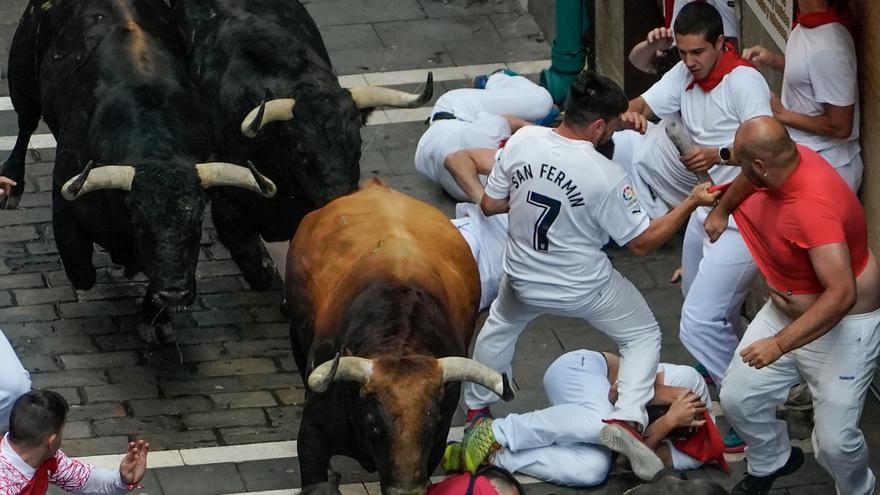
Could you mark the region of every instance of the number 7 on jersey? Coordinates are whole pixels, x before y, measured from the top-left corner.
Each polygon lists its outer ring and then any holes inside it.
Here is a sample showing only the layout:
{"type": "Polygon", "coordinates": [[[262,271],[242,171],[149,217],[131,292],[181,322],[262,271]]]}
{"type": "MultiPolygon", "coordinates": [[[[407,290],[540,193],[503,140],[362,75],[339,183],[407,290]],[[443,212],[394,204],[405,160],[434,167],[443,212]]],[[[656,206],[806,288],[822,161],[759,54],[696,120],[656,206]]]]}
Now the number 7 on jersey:
{"type": "Polygon", "coordinates": [[[548,231],[560,212],[561,202],[555,199],[533,191],[529,191],[527,197],[527,202],[544,209],[535,224],[535,228],[533,236],[533,248],[538,251],[547,252],[549,249],[548,231]]]}

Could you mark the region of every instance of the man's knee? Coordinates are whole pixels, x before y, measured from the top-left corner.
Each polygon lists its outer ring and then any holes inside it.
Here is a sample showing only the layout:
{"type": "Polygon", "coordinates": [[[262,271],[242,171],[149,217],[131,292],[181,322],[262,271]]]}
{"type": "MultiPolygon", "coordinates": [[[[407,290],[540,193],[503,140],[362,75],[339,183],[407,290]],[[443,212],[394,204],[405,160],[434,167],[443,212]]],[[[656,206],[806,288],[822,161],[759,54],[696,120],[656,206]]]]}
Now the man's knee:
{"type": "Polygon", "coordinates": [[[816,424],[814,428],[814,437],[817,448],[816,458],[823,459],[852,462],[856,461],[856,457],[865,446],[865,440],[861,431],[855,423],[855,417],[852,424],[847,425],[834,419],[845,419],[839,416],[838,418],[817,418],[816,424]]]}
{"type": "Polygon", "coordinates": [[[728,371],[721,388],[719,395],[719,400],[726,416],[731,417],[743,418],[761,401],[752,395],[752,388],[744,377],[741,372],[737,372],[733,366],[728,371]]]}

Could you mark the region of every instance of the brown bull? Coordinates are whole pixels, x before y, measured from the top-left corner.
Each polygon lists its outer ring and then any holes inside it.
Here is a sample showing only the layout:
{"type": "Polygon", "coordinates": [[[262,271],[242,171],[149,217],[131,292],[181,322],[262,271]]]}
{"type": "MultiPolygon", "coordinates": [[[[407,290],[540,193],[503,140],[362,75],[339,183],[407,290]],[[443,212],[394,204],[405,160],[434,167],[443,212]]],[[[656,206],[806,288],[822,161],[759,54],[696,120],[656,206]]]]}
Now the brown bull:
{"type": "Polygon", "coordinates": [[[292,242],[288,255],[286,289],[291,315],[291,342],[298,367],[309,386],[297,445],[304,493],[337,493],[337,487],[327,481],[330,456],[340,454],[355,458],[368,470],[378,470],[384,494],[423,494],[427,480],[442,456],[452,416],[459,397],[461,380],[479,383],[508,399],[512,396],[505,376],[465,357],[474,326],[480,293],[477,266],[465,241],[441,211],[396,191],[374,179],[352,194],[339,198],[304,218],[292,242]]]}

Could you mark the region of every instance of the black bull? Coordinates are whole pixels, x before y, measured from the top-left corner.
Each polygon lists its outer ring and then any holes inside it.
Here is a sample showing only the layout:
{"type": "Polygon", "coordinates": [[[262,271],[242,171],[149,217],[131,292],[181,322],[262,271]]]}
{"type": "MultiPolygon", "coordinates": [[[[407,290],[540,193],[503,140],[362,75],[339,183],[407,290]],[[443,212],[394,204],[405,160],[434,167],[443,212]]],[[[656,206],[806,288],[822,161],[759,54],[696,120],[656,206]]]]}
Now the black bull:
{"type": "Polygon", "coordinates": [[[53,176],[53,226],[58,250],[68,277],[77,289],[90,289],[96,281],[96,271],[91,261],[95,242],[107,250],[115,263],[124,265],[129,277],[143,270],[150,280],[144,303],[144,317],[149,320],[164,307],[177,307],[191,303],[195,294],[195,272],[203,213],[207,199],[204,189],[216,185],[236,186],[270,196],[275,186],[245,168],[225,163],[202,163],[213,149],[212,137],[186,71],[184,51],[167,5],[161,0],[31,0],[14,36],[10,52],[9,79],[11,99],[18,115],[19,133],[15,146],[0,172],[18,182],[5,207],[15,207],[23,192],[25,156],[30,137],[42,116],[58,141],[53,176]]]}
{"type": "Polygon", "coordinates": [[[267,289],[276,278],[275,270],[259,240],[289,241],[304,215],[336,197],[354,191],[358,185],[361,148],[360,128],[368,111],[377,106],[418,107],[432,96],[431,78],[420,96],[382,88],[356,88],[349,91],[340,87],[318,29],[304,7],[296,0],[173,0],[174,17],[186,46],[191,76],[211,112],[212,126],[217,134],[218,158],[236,163],[251,161],[259,171],[277,185],[278,193],[269,199],[227,190],[212,191],[212,213],[219,237],[253,289],[267,289]]]}

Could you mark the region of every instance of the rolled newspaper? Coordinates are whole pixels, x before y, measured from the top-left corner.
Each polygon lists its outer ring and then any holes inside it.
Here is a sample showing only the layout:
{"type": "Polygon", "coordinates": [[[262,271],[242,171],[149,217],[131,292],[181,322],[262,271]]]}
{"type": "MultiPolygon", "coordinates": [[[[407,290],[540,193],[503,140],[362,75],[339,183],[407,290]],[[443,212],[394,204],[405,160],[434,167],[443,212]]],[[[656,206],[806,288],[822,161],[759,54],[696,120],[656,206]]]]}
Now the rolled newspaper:
{"type": "MultiPolygon", "coordinates": [[[[682,122],[677,118],[669,118],[665,128],[666,134],[681,155],[685,155],[694,151],[694,146],[687,133],[682,122]]],[[[705,171],[694,172],[700,182],[708,182],[713,183],[710,175],[705,171]]]]}

